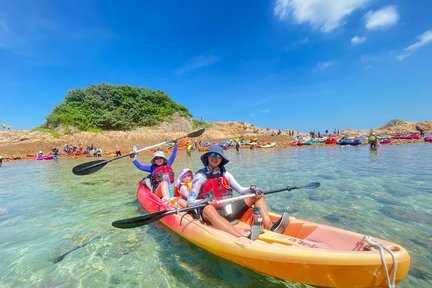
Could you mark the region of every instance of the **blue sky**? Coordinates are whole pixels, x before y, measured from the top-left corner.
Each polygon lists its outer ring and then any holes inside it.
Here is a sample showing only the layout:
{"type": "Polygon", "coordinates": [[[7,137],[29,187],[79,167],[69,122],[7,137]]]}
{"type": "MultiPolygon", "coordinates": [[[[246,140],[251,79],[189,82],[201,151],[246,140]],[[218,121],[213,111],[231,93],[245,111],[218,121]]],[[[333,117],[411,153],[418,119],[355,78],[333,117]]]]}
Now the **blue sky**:
{"type": "Polygon", "coordinates": [[[123,84],[165,91],[177,102],[187,107],[196,118],[212,121],[245,121],[264,128],[308,130],[359,129],[377,128],[394,119],[410,121],[432,121],[432,1],[428,0],[289,0],[267,1],[110,1],[22,0],[12,1],[0,0],[0,122],[5,122],[13,129],[30,129],[41,125],[55,106],[61,103],[69,90],[102,83],[123,84]]]}

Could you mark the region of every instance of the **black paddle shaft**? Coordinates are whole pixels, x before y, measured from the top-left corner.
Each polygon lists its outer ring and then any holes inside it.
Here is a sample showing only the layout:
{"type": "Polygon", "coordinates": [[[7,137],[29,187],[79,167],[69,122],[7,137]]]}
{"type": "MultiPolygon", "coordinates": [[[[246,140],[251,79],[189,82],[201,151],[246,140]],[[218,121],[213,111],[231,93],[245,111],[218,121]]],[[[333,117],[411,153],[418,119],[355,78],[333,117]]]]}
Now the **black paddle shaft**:
{"type": "MultiPolygon", "coordinates": [[[[141,216],[120,220],[115,221],[111,224],[117,228],[124,229],[133,228],[149,224],[154,222],[166,216],[182,212],[191,211],[195,209],[205,207],[208,203],[203,203],[198,205],[179,209],[168,210],[156,212],[141,216]]],[[[291,190],[304,188],[309,189],[314,189],[320,186],[320,182],[315,182],[302,186],[288,186],[284,188],[265,192],[262,194],[270,194],[285,191],[291,191],[291,190]]],[[[252,193],[222,200],[221,202],[230,202],[230,200],[234,201],[242,199],[246,197],[252,197],[256,195],[252,193]]]]}
{"type": "Polygon", "coordinates": [[[270,194],[285,191],[289,191],[297,189],[314,189],[320,187],[320,183],[318,182],[313,182],[303,186],[287,186],[286,188],[282,188],[277,190],[267,191],[269,192],[263,192],[263,194],[270,194]]]}
{"type": "Polygon", "coordinates": [[[106,164],[111,162],[117,160],[130,156],[131,154],[147,150],[158,147],[170,142],[176,142],[184,138],[191,137],[197,137],[203,134],[205,130],[203,127],[202,129],[195,131],[181,137],[174,139],[170,141],[167,141],[140,149],[136,151],[133,151],[121,156],[113,158],[109,160],[97,160],[84,163],[78,165],[73,168],[72,171],[75,175],[86,175],[91,174],[103,168],[106,164]]]}

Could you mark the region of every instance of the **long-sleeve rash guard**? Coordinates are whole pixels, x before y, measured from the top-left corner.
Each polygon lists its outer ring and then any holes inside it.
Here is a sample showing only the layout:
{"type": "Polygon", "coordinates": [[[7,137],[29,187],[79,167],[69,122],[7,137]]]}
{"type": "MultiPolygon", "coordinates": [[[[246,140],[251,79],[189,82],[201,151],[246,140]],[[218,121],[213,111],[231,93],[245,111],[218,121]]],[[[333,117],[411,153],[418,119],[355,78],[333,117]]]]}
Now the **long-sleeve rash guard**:
{"type": "Polygon", "coordinates": [[[184,199],[188,199],[188,195],[189,193],[188,189],[186,185],[181,185],[179,189],[179,193],[182,197],[184,199]]]}
{"type": "MultiPolygon", "coordinates": [[[[151,173],[152,177],[154,174],[155,169],[158,167],[158,166],[154,164],[150,165],[143,165],[136,159],[134,159],[133,162],[134,165],[139,169],[143,171],[151,173]]],[[[173,148],[172,154],[168,160],[166,165],[167,165],[171,166],[174,161],[176,157],[178,147],[176,143],[173,148]]]]}
{"type": "MultiPolygon", "coordinates": [[[[187,200],[188,204],[188,206],[192,206],[199,205],[202,201],[203,200],[198,198],[202,185],[207,181],[207,178],[201,173],[196,173],[194,178],[193,180],[193,184],[187,200]]],[[[251,191],[249,187],[244,187],[239,184],[232,175],[231,173],[225,171],[224,175],[227,179],[231,187],[237,192],[241,194],[246,194],[251,193],[251,191]]],[[[217,171],[213,171],[213,174],[218,174],[220,170],[215,170],[217,171]]],[[[204,168],[209,171],[208,167],[204,168]]]]}

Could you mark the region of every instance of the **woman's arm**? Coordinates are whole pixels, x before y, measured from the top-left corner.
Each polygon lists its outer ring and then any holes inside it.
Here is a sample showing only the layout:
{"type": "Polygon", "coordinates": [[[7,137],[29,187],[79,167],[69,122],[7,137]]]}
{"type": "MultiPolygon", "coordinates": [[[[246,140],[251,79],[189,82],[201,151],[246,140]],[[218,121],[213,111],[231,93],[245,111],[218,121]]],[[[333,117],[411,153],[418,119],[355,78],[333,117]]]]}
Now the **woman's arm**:
{"type": "Polygon", "coordinates": [[[188,199],[189,193],[188,189],[186,185],[181,185],[179,191],[179,192],[182,196],[183,197],[181,198],[188,199]]]}
{"type": "Polygon", "coordinates": [[[188,205],[189,206],[194,206],[199,204],[203,201],[200,199],[198,199],[198,195],[201,188],[203,184],[206,180],[205,176],[200,173],[197,173],[194,178],[192,184],[193,182],[192,187],[187,199],[188,205]]]}
{"type": "Polygon", "coordinates": [[[230,172],[225,172],[224,176],[226,177],[230,184],[232,188],[236,191],[241,194],[246,194],[251,193],[250,188],[248,187],[244,187],[239,184],[235,179],[230,172]]]}
{"type": "Polygon", "coordinates": [[[178,147],[177,143],[176,143],[173,148],[172,154],[171,155],[167,162],[168,163],[166,164],[171,166],[174,161],[175,160],[178,147]]]}
{"type": "Polygon", "coordinates": [[[136,159],[134,159],[133,162],[134,165],[140,170],[147,172],[151,172],[151,166],[147,165],[143,165],[136,159]]]}

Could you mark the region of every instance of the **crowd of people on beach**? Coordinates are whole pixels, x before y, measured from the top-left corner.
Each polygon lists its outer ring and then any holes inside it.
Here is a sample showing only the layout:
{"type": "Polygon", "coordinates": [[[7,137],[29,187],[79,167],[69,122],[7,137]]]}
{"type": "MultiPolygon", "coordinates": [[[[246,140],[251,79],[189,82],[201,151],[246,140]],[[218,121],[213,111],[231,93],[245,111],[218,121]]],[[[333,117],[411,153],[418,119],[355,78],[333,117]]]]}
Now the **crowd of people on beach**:
{"type": "Polygon", "coordinates": [[[92,144],[86,146],[84,150],[82,144],[76,145],[77,144],[72,145],[64,144],[63,148],[63,152],[67,155],[69,156],[74,155],[89,155],[89,156],[93,155],[93,157],[102,157],[102,149],[101,147],[97,147],[92,144]]]}
{"type": "MultiPolygon", "coordinates": [[[[34,157],[39,158],[50,156],[53,156],[53,159],[59,159],[59,156],[72,156],[77,157],[75,156],[83,155],[89,157],[91,156],[96,157],[103,157],[103,152],[101,147],[97,147],[92,144],[87,146],[84,150],[82,144],[77,145],[75,144],[64,144],[61,152],[57,146],[51,148],[49,153],[45,153],[41,150],[35,153],[34,157]]],[[[33,157],[34,156],[30,154],[28,154],[28,157],[33,157]]]]}

